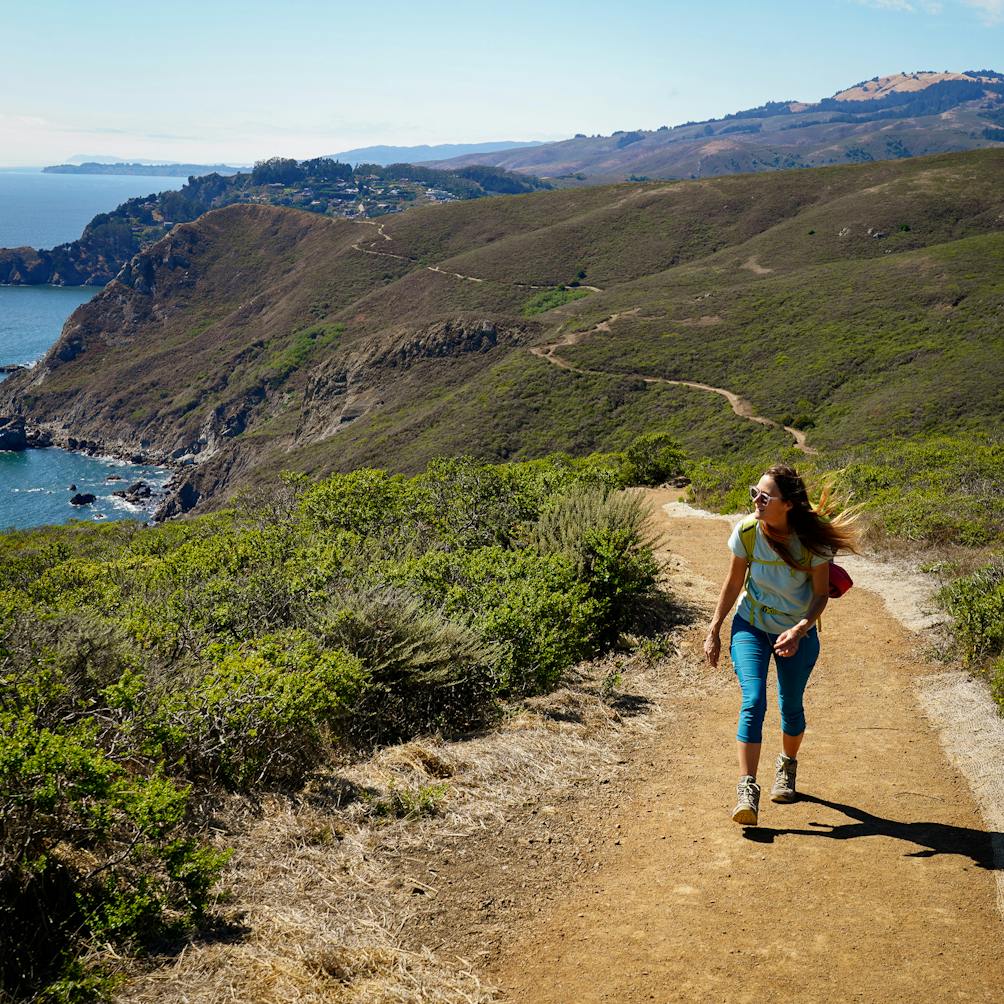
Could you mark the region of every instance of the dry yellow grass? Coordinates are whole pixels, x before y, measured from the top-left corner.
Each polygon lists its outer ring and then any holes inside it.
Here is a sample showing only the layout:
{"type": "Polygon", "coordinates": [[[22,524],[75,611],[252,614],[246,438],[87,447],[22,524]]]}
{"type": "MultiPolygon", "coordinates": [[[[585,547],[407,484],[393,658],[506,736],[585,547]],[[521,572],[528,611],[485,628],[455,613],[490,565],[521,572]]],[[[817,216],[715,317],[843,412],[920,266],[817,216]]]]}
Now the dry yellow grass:
{"type": "Polygon", "coordinates": [[[675,656],[649,658],[638,652],[619,661],[581,666],[565,688],[513,707],[499,729],[457,743],[429,737],[382,749],[367,760],[320,772],[297,799],[272,798],[238,833],[220,838],[235,848],[216,912],[233,927],[234,938],[190,944],[176,957],[131,978],[117,996],[118,1004],[207,1004],[233,1000],[247,1004],[356,1004],[493,1002],[498,998],[467,959],[439,956],[431,949],[405,950],[400,933],[417,907],[447,892],[432,885],[417,863],[441,840],[471,837],[506,824],[511,812],[530,803],[545,804],[593,776],[614,772],[625,743],[653,729],[669,685],[679,686],[675,656]],[[611,683],[615,671],[627,674],[631,692],[647,701],[648,714],[621,715],[611,683]],[[433,812],[419,808],[410,816],[379,815],[382,806],[420,806],[432,791],[433,812]]]}
{"type": "Polygon", "coordinates": [[[862,101],[878,99],[897,92],[915,92],[923,90],[932,84],[950,80],[984,80],[988,78],[961,73],[951,72],[921,71],[913,74],[894,74],[879,78],[875,81],[869,81],[837,93],[833,98],[844,101],[862,101]]]}

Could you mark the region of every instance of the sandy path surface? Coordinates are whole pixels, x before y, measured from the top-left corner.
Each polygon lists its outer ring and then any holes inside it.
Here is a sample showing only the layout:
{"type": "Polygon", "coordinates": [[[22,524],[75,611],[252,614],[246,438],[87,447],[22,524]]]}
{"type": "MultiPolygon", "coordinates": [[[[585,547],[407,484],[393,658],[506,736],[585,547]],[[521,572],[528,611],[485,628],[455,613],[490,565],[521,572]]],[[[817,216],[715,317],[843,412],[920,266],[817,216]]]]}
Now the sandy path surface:
{"type": "MultiPolygon", "coordinates": [[[[918,660],[919,641],[888,613],[878,594],[862,584],[828,608],[823,620],[823,651],[807,692],[808,729],[799,765],[800,802],[778,806],[766,800],[778,743],[777,706],[769,707],[760,777],[764,790],[759,827],[743,829],[730,821],[735,785],[734,746],[738,694],[727,658],[709,677],[704,695],[685,702],[646,752],[656,769],[642,769],[607,819],[595,869],[575,880],[507,946],[488,974],[513,1004],[571,1004],[688,1001],[1000,1001],[1004,984],[1004,927],[997,912],[994,847],[1001,835],[988,833],[965,779],[953,768],[918,700],[917,679],[937,670],[918,660]]],[[[664,518],[667,543],[696,599],[712,602],[726,568],[728,523],[708,518],[664,518]]],[[[696,626],[687,640],[697,665],[704,627],[696,626]]]]}

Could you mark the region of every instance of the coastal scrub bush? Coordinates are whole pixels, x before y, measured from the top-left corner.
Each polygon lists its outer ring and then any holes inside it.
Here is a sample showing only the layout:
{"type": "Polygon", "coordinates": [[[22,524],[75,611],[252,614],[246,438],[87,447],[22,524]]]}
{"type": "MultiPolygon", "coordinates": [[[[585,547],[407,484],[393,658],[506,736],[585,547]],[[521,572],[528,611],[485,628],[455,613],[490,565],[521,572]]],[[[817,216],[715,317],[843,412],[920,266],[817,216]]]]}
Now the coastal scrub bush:
{"type": "Polygon", "coordinates": [[[966,665],[975,666],[1004,652],[1004,557],[999,557],[972,574],[958,579],[945,587],[940,594],[940,598],[953,623],[954,635],[960,646],[966,665]]]}
{"type": "Polygon", "coordinates": [[[250,792],[266,787],[300,784],[307,769],[318,764],[327,743],[346,719],[365,685],[365,675],[359,660],[340,649],[324,647],[306,631],[294,630],[263,636],[244,648],[220,650],[207,672],[191,686],[165,699],[149,728],[164,762],[192,779],[236,791],[250,792]]]}
{"type": "Polygon", "coordinates": [[[190,832],[187,816],[188,791],[155,768],[144,774],[100,749],[97,722],[82,721],[58,731],[40,725],[28,711],[0,712],[0,836],[0,987],[11,993],[24,992],[57,976],[78,947],[108,943],[135,949],[170,930],[179,931],[200,917],[224,859],[190,832]]]}
{"type": "Polygon", "coordinates": [[[983,673],[989,681],[992,695],[1004,713],[1004,557],[999,556],[970,575],[955,580],[941,590],[939,599],[951,618],[954,639],[968,668],[983,673]]]}
{"type": "Polygon", "coordinates": [[[531,544],[542,555],[559,555],[570,561],[579,582],[586,585],[594,607],[596,623],[596,640],[600,645],[612,643],[620,632],[632,626],[643,604],[654,592],[658,569],[652,553],[653,538],[649,528],[650,512],[639,496],[607,494],[594,490],[569,496],[539,520],[532,534],[531,544]]]}
{"type": "Polygon", "coordinates": [[[469,552],[432,551],[400,566],[396,573],[400,582],[412,587],[426,602],[439,604],[446,616],[468,624],[488,644],[496,646],[497,696],[512,697],[545,691],[553,687],[564,670],[594,650],[598,616],[585,584],[578,581],[571,562],[558,555],[539,556],[529,550],[509,551],[495,545],[469,552]]]}
{"type": "Polygon", "coordinates": [[[402,738],[431,727],[450,733],[464,730],[487,715],[497,696],[501,649],[485,639],[465,623],[450,619],[438,608],[425,604],[409,590],[385,585],[361,592],[348,592],[331,600],[318,616],[312,629],[325,645],[339,645],[354,653],[365,667],[365,685],[356,696],[346,728],[353,741],[363,745],[402,738]]]}
{"type": "Polygon", "coordinates": [[[544,483],[539,479],[527,478],[521,468],[485,465],[470,458],[434,460],[425,472],[413,479],[415,515],[439,541],[448,546],[469,549],[494,545],[511,546],[521,527],[535,520],[543,500],[544,483]]]}
{"type": "Polygon", "coordinates": [[[677,440],[665,433],[648,433],[637,436],[625,452],[626,469],[624,473],[624,483],[638,485],[660,485],[683,474],[686,461],[686,454],[677,440]]]}

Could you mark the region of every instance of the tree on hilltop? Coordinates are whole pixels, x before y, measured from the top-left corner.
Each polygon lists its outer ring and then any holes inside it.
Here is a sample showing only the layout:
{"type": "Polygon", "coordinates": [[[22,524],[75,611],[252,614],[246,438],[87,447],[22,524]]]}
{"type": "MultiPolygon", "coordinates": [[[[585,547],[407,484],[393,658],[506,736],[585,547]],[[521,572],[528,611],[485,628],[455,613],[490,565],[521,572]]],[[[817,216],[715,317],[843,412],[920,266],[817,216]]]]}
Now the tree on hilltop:
{"type": "Polygon", "coordinates": [[[303,180],[307,174],[295,159],[274,157],[256,162],[252,171],[252,184],[269,184],[273,183],[294,184],[303,180]]]}
{"type": "Polygon", "coordinates": [[[352,177],[353,172],[352,165],[328,158],[319,157],[301,162],[301,166],[307,177],[325,181],[342,180],[349,181],[352,177]]]}

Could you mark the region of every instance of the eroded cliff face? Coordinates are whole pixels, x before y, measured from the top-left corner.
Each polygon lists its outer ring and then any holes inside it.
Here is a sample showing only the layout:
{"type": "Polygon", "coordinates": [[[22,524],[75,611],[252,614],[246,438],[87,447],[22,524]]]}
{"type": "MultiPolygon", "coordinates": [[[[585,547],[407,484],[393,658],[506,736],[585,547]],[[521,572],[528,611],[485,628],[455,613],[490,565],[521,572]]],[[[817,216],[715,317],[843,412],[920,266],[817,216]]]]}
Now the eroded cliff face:
{"type": "Polygon", "coordinates": [[[435,383],[438,369],[449,360],[491,356],[524,343],[534,324],[457,315],[352,331],[353,292],[367,295],[387,281],[383,274],[374,280],[372,263],[351,244],[360,229],[294,211],[259,207],[230,207],[178,228],[156,245],[132,259],[97,297],[78,309],[67,322],[59,340],[40,363],[0,384],[0,414],[24,421],[27,430],[53,444],[177,467],[173,493],[160,515],[172,515],[215,501],[253,479],[263,457],[279,468],[284,452],[316,446],[329,455],[322,466],[337,466],[337,434],[379,408],[422,370],[419,382],[435,383]]]}

